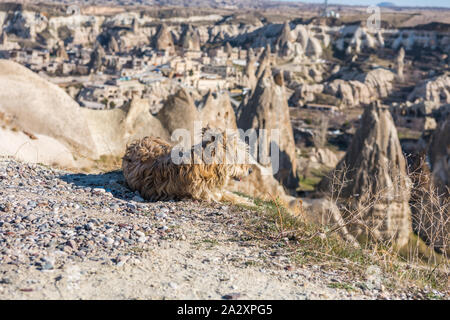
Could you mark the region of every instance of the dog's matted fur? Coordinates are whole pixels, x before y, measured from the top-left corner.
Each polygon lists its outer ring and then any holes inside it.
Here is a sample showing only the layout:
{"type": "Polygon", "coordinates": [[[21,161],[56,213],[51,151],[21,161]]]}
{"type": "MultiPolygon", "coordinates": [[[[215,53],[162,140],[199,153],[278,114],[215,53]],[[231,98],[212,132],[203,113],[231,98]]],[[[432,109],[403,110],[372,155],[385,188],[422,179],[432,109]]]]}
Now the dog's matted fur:
{"type": "Polygon", "coordinates": [[[128,146],[122,164],[123,171],[126,182],[133,191],[138,191],[143,198],[151,201],[189,198],[210,201],[228,201],[248,204],[247,200],[224,190],[230,178],[239,178],[247,176],[251,171],[248,159],[252,159],[248,153],[248,147],[239,137],[236,133],[232,134],[216,129],[212,136],[207,137],[204,133],[210,131],[210,127],[202,129],[202,143],[191,147],[189,163],[175,164],[171,155],[173,146],[159,138],[148,137],[135,141],[128,146]],[[229,151],[234,152],[238,151],[245,155],[247,161],[237,161],[234,156],[229,156],[229,151]]]}

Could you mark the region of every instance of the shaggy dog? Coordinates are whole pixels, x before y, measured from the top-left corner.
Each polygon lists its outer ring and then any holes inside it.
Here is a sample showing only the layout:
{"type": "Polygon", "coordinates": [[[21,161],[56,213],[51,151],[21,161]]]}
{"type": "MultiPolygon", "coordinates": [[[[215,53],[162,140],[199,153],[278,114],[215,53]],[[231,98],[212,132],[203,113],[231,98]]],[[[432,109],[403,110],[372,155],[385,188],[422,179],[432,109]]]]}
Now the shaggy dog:
{"type": "Polygon", "coordinates": [[[138,191],[143,198],[153,201],[189,198],[208,201],[229,201],[233,203],[241,203],[251,205],[246,199],[224,190],[230,178],[240,179],[251,173],[250,157],[247,144],[240,139],[237,133],[230,133],[207,127],[202,130],[202,142],[191,147],[186,153],[188,160],[177,164],[174,160],[174,155],[179,154],[179,150],[159,138],[148,137],[135,141],[128,146],[122,163],[123,173],[127,184],[134,191],[138,191]]]}

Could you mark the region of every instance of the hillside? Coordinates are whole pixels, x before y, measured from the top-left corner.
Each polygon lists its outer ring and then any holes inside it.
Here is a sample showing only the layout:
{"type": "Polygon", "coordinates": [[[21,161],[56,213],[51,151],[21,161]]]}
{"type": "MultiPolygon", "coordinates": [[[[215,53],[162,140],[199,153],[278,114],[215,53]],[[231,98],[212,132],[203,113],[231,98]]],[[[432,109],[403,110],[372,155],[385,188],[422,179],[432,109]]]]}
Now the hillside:
{"type": "MultiPolygon", "coordinates": [[[[312,247],[302,251],[298,241],[286,239],[277,232],[268,207],[263,205],[256,211],[224,204],[211,205],[192,201],[146,203],[123,187],[122,174],[118,172],[96,175],[84,175],[61,171],[42,166],[25,164],[8,158],[0,158],[0,242],[2,246],[0,253],[0,299],[221,299],[407,299],[448,298],[448,294],[428,287],[421,289],[412,282],[399,281],[376,265],[369,264],[367,259],[355,258],[344,253],[344,245],[338,259],[307,254],[312,247]],[[301,251],[302,259],[292,253],[291,246],[301,251]],[[256,231],[255,225],[268,230],[263,233],[256,231]]],[[[333,249],[317,246],[318,253],[334,255],[333,249]]],[[[317,236],[311,238],[314,242],[321,239],[317,236]]]]}

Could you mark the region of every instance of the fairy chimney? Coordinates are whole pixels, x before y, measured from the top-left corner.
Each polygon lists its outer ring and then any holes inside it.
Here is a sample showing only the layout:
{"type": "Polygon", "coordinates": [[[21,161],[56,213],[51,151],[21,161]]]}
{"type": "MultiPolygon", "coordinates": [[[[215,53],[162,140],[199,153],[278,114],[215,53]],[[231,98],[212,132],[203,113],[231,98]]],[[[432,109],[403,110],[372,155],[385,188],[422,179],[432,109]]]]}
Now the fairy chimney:
{"type": "MultiPolygon", "coordinates": [[[[279,133],[279,141],[277,146],[279,150],[279,169],[275,176],[277,180],[283,183],[288,189],[295,189],[298,184],[296,173],[296,168],[295,145],[290,119],[286,93],[282,78],[282,74],[278,74],[274,77],[269,67],[267,67],[260,77],[256,86],[247,104],[242,107],[239,114],[238,127],[245,131],[249,129],[256,129],[257,134],[259,129],[267,129],[268,141],[275,141],[274,134],[279,133]]],[[[270,144],[266,143],[264,152],[269,155],[270,144]]],[[[260,163],[265,164],[260,157],[257,158],[260,163]]]]}
{"type": "Polygon", "coordinates": [[[407,165],[403,155],[395,125],[388,109],[383,108],[375,103],[366,108],[363,114],[360,125],[345,156],[338,164],[334,170],[319,183],[318,190],[334,198],[339,192],[339,202],[346,207],[344,218],[351,221],[349,229],[360,241],[372,239],[391,242],[400,247],[407,243],[411,230],[411,213],[409,205],[411,182],[406,172],[407,165]]]}

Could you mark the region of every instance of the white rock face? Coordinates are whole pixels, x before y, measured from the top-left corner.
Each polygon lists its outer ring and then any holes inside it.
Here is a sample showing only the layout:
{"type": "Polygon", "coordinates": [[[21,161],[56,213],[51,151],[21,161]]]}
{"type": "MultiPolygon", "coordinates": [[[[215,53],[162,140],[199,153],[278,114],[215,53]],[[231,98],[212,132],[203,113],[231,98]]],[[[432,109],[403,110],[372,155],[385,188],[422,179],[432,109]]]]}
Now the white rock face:
{"type": "Polygon", "coordinates": [[[16,63],[6,60],[0,60],[0,102],[0,110],[15,117],[18,125],[32,133],[44,135],[58,140],[65,145],[71,150],[76,150],[82,155],[89,157],[95,158],[98,154],[86,122],[81,113],[79,105],[63,90],[57,86],[48,82],[26,68],[16,63]]]}
{"type": "Polygon", "coordinates": [[[194,131],[194,122],[199,120],[200,116],[193,99],[187,90],[181,87],[174,95],[169,96],[162,109],[158,112],[157,117],[165,128],[172,134],[175,130],[180,128],[189,130],[192,134],[194,131]]]}
{"type": "Polygon", "coordinates": [[[418,99],[424,101],[429,101],[433,102],[437,104],[442,103],[450,103],[450,76],[447,72],[446,74],[426,80],[420,84],[416,86],[412,92],[408,96],[408,101],[415,101],[418,99]]]}
{"type": "Polygon", "coordinates": [[[148,101],[141,99],[133,99],[130,104],[123,107],[111,110],[94,110],[82,108],[82,113],[88,124],[89,129],[99,154],[113,156],[122,156],[126,150],[126,145],[136,139],[140,139],[146,136],[156,136],[169,141],[169,133],[162,125],[158,119],[150,114],[148,101]]]}
{"type": "Polygon", "coordinates": [[[16,133],[6,130],[1,131],[1,138],[0,149],[8,155],[18,155],[21,159],[45,163],[51,165],[55,162],[59,165],[70,167],[76,167],[79,163],[76,159],[84,162],[97,159],[103,155],[120,156],[124,153],[126,144],[136,139],[153,134],[169,141],[169,134],[157,118],[151,115],[148,100],[133,99],[131,104],[112,110],[93,110],[80,107],[65,91],[41,78],[24,67],[10,61],[0,60],[0,84],[5,90],[0,90],[0,113],[14,119],[14,123],[20,130],[16,133]],[[37,139],[28,138],[27,134],[22,134],[21,130],[37,137],[37,139]]]}
{"type": "Polygon", "coordinates": [[[3,26],[6,31],[13,33],[20,37],[34,40],[37,33],[42,32],[47,27],[48,21],[46,17],[40,13],[33,12],[29,11],[15,11],[14,13],[8,21],[4,17],[2,20],[5,25],[3,26]]]}
{"type": "Polygon", "coordinates": [[[43,135],[35,135],[32,140],[29,136],[22,132],[16,132],[6,129],[0,128],[0,156],[9,156],[14,155],[16,158],[29,163],[42,163],[50,165],[55,165],[70,168],[74,168],[78,166],[75,162],[72,151],[70,150],[56,139],[43,135]]]}
{"type": "Polygon", "coordinates": [[[94,43],[96,38],[101,32],[101,27],[105,18],[100,16],[74,15],[70,16],[51,17],[48,22],[48,26],[50,34],[52,35],[54,39],[59,39],[58,34],[58,29],[64,26],[68,27],[73,33],[73,44],[80,44],[84,45],[94,43]]]}
{"type": "Polygon", "coordinates": [[[230,99],[227,93],[222,94],[209,92],[204,99],[204,103],[203,107],[200,112],[201,119],[204,124],[204,126],[208,125],[213,128],[232,129],[237,129],[236,118],[235,113],[233,109],[231,104],[230,99]]]}
{"type": "Polygon", "coordinates": [[[338,79],[322,84],[306,84],[308,83],[299,84],[295,87],[295,91],[291,99],[292,102],[299,105],[304,105],[305,103],[315,101],[318,94],[324,93],[337,98],[341,101],[338,106],[342,108],[358,106],[362,104],[368,104],[374,101],[387,96],[392,90],[395,76],[391,71],[380,68],[369,71],[367,74],[361,74],[354,76],[350,80],[338,79]]]}
{"type": "Polygon", "coordinates": [[[339,97],[342,101],[341,107],[351,107],[363,104],[367,104],[380,98],[385,97],[391,92],[393,86],[392,82],[396,76],[389,70],[379,68],[368,72],[368,73],[357,76],[355,80],[348,81],[340,79],[335,80],[325,85],[324,93],[339,97]]]}

